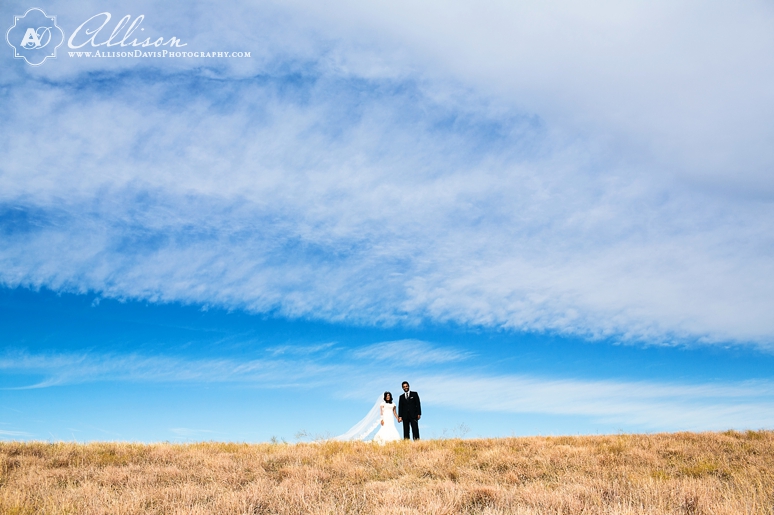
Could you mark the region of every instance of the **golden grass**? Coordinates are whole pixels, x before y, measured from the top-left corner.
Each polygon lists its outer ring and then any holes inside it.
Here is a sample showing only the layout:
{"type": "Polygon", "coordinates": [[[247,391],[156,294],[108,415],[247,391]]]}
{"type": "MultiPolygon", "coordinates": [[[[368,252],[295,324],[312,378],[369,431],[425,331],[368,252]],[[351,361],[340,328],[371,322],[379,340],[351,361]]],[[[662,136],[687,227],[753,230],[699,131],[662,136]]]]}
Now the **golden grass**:
{"type": "Polygon", "coordinates": [[[640,514],[733,515],[774,513],[774,431],[745,432],[522,438],[401,442],[381,447],[367,443],[272,444],[202,443],[191,444],[71,443],[0,443],[0,514],[316,514],[320,513],[441,514],[640,514]]]}

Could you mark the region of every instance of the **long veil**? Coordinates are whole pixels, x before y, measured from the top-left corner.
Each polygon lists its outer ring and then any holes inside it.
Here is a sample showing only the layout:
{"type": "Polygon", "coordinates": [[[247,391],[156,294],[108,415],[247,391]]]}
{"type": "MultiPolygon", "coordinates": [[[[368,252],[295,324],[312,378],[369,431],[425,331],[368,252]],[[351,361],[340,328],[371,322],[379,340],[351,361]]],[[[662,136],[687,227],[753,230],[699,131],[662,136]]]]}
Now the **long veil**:
{"type": "Polygon", "coordinates": [[[380,406],[383,398],[380,396],[365,417],[356,424],[345,433],[341,435],[334,437],[333,440],[341,441],[364,440],[379,424],[381,419],[380,406]]]}

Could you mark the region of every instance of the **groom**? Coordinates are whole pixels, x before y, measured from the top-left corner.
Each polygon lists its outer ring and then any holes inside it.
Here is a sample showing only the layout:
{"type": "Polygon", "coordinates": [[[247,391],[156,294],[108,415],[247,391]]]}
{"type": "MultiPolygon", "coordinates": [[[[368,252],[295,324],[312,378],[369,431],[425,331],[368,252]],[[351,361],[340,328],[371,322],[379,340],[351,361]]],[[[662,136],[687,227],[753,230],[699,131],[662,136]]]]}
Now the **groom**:
{"type": "Polygon", "coordinates": [[[419,433],[418,422],[421,417],[421,406],[419,397],[417,393],[410,390],[409,383],[404,380],[402,387],[404,394],[400,396],[398,411],[398,422],[403,422],[404,435],[404,439],[409,439],[410,428],[413,435],[414,440],[419,440],[419,433]]]}

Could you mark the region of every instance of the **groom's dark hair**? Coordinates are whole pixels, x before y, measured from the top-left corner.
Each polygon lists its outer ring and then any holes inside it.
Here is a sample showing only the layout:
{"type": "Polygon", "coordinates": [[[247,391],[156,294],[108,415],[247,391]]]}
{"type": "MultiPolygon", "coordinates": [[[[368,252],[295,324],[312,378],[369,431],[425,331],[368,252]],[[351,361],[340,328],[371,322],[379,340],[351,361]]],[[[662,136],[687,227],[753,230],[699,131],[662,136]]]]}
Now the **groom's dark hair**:
{"type": "Polygon", "coordinates": [[[410,386],[408,382],[407,381],[403,381],[401,385],[402,387],[405,383],[405,385],[409,385],[410,386]]]}

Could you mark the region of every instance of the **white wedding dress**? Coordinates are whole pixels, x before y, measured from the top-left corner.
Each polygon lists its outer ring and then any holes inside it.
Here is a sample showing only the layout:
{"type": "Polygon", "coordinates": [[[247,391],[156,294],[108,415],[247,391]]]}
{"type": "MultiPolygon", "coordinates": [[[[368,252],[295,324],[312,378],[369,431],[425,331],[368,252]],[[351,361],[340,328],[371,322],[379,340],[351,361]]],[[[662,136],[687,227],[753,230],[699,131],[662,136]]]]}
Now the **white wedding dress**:
{"type": "Polygon", "coordinates": [[[349,430],[343,434],[333,438],[333,440],[343,441],[364,440],[378,427],[380,428],[372,440],[383,445],[383,444],[389,441],[396,441],[401,438],[395,426],[395,417],[393,414],[394,403],[386,403],[380,396],[374,405],[365,417],[349,430]],[[380,421],[384,421],[383,426],[380,421]]]}
{"type": "Polygon", "coordinates": [[[373,441],[383,445],[387,442],[400,440],[400,437],[395,425],[395,417],[393,411],[395,408],[395,404],[383,401],[380,405],[381,417],[381,427],[374,437],[373,441]]]}

